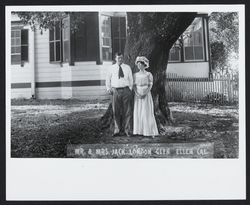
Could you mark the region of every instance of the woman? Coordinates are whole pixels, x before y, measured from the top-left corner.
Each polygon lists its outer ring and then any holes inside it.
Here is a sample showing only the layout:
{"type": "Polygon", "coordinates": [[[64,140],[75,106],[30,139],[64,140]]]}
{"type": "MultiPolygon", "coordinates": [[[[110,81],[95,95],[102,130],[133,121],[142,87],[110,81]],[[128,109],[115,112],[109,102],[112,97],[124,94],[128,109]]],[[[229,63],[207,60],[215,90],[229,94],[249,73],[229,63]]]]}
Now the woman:
{"type": "Polygon", "coordinates": [[[151,73],[146,71],[145,69],[149,67],[149,62],[147,58],[143,56],[138,56],[136,59],[135,63],[137,66],[139,70],[139,72],[135,73],[133,77],[134,77],[134,84],[133,88],[135,93],[134,102],[133,125],[133,134],[136,135],[152,136],[153,137],[157,135],[159,135],[154,115],[154,110],[152,96],[150,91],[152,87],[153,83],[153,77],[151,73]]]}

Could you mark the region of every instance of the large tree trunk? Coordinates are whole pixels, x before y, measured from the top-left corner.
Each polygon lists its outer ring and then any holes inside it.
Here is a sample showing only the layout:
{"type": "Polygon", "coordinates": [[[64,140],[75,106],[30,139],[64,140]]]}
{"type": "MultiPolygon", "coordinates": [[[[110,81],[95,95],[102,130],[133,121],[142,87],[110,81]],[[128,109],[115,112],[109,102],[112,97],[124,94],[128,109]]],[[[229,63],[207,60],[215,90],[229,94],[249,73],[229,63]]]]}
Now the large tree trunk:
{"type": "MultiPolygon", "coordinates": [[[[127,13],[128,25],[128,32],[124,55],[125,59],[125,63],[131,66],[133,73],[138,71],[134,63],[137,56],[146,56],[150,62],[150,66],[148,70],[151,72],[154,78],[154,84],[151,92],[153,97],[154,103],[155,114],[159,130],[165,126],[171,124],[173,120],[168,104],[165,88],[167,63],[168,63],[169,50],[179,37],[192,22],[196,15],[196,13],[173,13],[175,12],[168,13],[156,12],[158,13],[138,12],[127,13]]],[[[110,105],[107,111],[101,120],[103,127],[108,127],[112,122],[112,105],[110,105]]]]}

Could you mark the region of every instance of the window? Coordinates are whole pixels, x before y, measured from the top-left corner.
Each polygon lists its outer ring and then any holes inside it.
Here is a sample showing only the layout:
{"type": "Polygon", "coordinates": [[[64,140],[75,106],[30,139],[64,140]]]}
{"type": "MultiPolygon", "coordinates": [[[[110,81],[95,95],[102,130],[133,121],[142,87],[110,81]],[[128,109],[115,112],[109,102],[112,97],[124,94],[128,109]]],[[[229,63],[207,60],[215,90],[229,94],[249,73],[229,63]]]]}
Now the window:
{"type": "Polygon", "coordinates": [[[102,54],[103,60],[112,60],[112,52],[111,35],[111,17],[102,15],[101,18],[101,29],[102,45],[102,54]]]}
{"type": "Polygon", "coordinates": [[[62,20],[61,22],[56,22],[54,28],[50,29],[49,34],[50,62],[69,62],[72,66],[74,62],[89,61],[95,61],[100,64],[102,60],[107,61],[111,61],[113,56],[115,52],[123,52],[124,50],[126,39],[126,21],[125,17],[113,17],[105,15],[101,15],[99,20],[99,16],[98,12],[86,12],[82,13],[74,13],[74,15],[70,15],[62,20]],[[77,29],[71,29],[70,24],[71,18],[75,18],[77,14],[78,15],[83,15],[82,21],[78,19],[77,29]],[[101,40],[100,46],[96,43],[99,43],[99,37],[101,40]],[[100,24],[100,31],[99,28],[99,22],[100,24]],[[102,53],[99,49],[99,48],[101,48],[102,53]],[[99,55],[101,52],[102,56],[99,55]]]}
{"type": "Polygon", "coordinates": [[[61,26],[59,21],[58,20],[55,24],[54,28],[50,29],[49,37],[50,53],[50,62],[61,62],[62,58],[61,47],[61,26]]]}
{"type": "Polygon", "coordinates": [[[180,46],[175,44],[170,50],[169,55],[169,62],[181,62],[181,48],[180,46]]]}
{"type": "Polygon", "coordinates": [[[103,60],[112,60],[112,55],[113,57],[116,52],[124,52],[125,45],[126,41],[126,18],[124,17],[113,17],[102,15],[101,18],[101,24],[102,50],[103,60]]]}
{"type": "Polygon", "coordinates": [[[201,17],[196,17],[194,21],[192,23],[181,36],[173,46],[170,50],[169,55],[169,62],[188,62],[203,61],[205,60],[204,53],[204,47],[203,24],[202,22],[203,18],[201,17]]]}
{"type": "Polygon", "coordinates": [[[116,52],[120,52],[123,53],[124,51],[126,40],[126,21],[125,17],[113,17],[111,18],[112,38],[112,49],[113,57],[116,52]]]}
{"type": "Polygon", "coordinates": [[[200,18],[196,18],[193,22],[188,28],[183,35],[184,49],[184,60],[187,61],[195,61],[204,60],[204,52],[203,33],[202,18],[198,17],[200,18]]]}
{"type": "Polygon", "coordinates": [[[21,64],[21,62],[28,61],[28,29],[22,29],[22,27],[12,27],[11,32],[11,64],[21,64]]]}

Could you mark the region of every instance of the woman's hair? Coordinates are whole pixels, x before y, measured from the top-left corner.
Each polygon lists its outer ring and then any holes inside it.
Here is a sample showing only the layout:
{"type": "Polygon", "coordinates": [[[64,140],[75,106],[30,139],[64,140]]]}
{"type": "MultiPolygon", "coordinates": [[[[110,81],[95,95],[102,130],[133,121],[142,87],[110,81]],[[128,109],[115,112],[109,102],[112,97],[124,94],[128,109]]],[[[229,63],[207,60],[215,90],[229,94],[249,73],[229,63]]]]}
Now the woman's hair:
{"type": "Polygon", "coordinates": [[[145,67],[146,68],[150,67],[149,66],[149,60],[144,56],[137,56],[135,62],[136,66],[138,63],[138,62],[142,63],[145,67]]]}
{"type": "Polygon", "coordinates": [[[140,63],[144,65],[146,68],[146,66],[145,62],[141,61],[138,61],[137,64],[140,63]]]}

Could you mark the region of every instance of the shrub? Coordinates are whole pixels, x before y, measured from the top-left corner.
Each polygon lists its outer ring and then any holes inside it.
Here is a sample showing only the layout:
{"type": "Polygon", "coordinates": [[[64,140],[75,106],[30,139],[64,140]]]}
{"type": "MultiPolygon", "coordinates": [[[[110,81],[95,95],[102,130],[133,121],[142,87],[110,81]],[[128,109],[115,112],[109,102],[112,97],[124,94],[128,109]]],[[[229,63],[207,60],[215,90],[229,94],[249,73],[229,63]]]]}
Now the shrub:
{"type": "Polygon", "coordinates": [[[203,101],[204,100],[206,102],[216,104],[220,104],[227,103],[227,98],[223,93],[213,92],[212,92],[208,94],[204,97],[203,101]]]}

